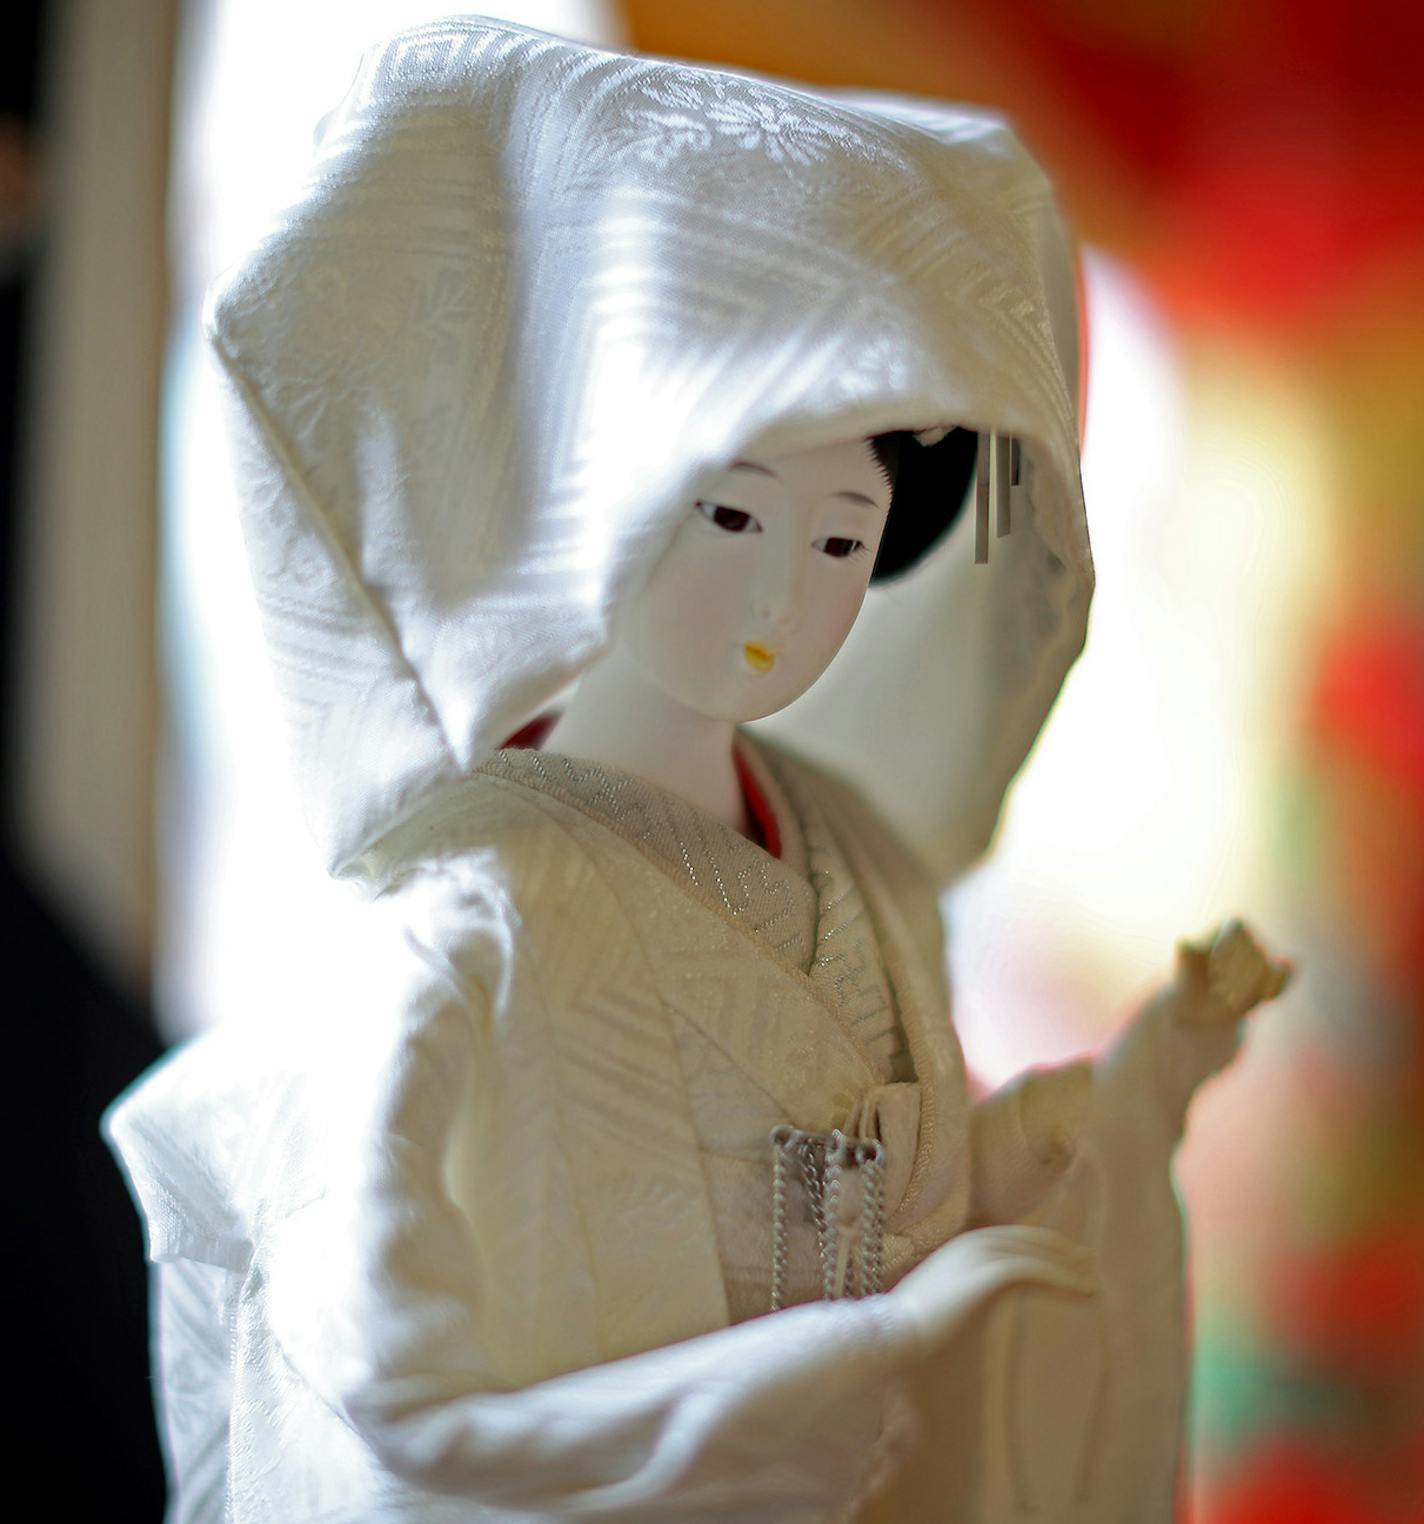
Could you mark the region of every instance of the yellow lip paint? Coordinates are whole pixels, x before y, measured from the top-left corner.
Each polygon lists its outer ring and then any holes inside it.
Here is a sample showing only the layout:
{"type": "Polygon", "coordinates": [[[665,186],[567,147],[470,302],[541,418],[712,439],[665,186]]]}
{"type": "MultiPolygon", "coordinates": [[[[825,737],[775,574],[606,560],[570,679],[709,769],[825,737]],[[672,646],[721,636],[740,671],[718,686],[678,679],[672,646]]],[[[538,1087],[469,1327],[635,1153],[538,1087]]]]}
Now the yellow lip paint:
{"type": "Polygon", "coordinates": [[[748,664],[753,670],[763,673],[771,671],[776,662],[776,653],[761,643],[749,642],[744,645],[744,655],[748,664]]]}

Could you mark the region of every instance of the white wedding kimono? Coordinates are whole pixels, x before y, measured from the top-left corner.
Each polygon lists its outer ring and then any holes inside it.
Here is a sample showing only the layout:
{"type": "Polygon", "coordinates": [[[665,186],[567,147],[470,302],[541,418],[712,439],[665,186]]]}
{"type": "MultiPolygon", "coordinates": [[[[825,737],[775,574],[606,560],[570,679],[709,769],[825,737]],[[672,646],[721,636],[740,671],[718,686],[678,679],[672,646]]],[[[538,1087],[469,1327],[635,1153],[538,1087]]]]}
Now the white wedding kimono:
{"type": "Polygon", "coordinates": [[[232,398],[254,579],[313,829],[332,870],[370,897],[371,978],[329,1011],[276,1011],[198,1039],[138,1083],[105,1118],[145,1218],[156,1281],[155,1353],[177,1524],[471,1519],[1164,1521],[1172,1518],[1182,1443],[1185,1364],[1181,1230],[1168,1164],[1191,1089],[1225,1054],[1148,1010],[1104,1058],[1037,1075],[973,1107],[949,1011],[936,892],[984,846],[1006,790],[1081,643],[1092,579],[1078,477],[1072,268],[1047,185],[1002,123],[984,114],[886,97],[847,97],[590,49],[476,17],[407,32],[371,55],[325,130],[310,188],[213,300],[209,328],[232,398]],[[606,648],[610,623],[706,480],[739,455],[949,422],[1014,434],[1023,448],[1011,533],[977,569],[958,530],[903,582],[873,592],[845,652],[772,738],[743,733],[739,753],[778,826],[775,856],[640,779],[504,743],[606,648]],[[829,1300],[815,1203],[794,1195],[784,1216],[784,1310],[772,1314],[774,1127],[875,1138],[884,1146],[882,1293],[829,1300]],[[957,1333],[930,1349],[893,1288],[909,1267],[972,1227],[1018,1219],[1052,1225],[1096,1251],[1103,1290],[1093,1299],[1002,1283],[966,1236],[957,1333]]]}

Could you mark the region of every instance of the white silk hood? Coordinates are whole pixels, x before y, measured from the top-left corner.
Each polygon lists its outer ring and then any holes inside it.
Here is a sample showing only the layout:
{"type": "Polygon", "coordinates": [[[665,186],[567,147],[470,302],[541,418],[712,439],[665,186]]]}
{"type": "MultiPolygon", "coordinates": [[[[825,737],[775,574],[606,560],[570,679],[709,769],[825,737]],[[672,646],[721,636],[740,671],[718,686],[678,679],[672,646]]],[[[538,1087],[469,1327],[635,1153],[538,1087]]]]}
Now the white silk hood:
{"type": "Polygon", "coordinates": [[[210,299],[208,327],[233,402],[246,542],[312,827],[331,872],[361,880],[365,853],[550,702],[604,650],[614,609],[649,571],[701,486],[740,455],[951,423],[1018,437],[1023,465],[1010,536],[992,541],[989,566],[972,565],[973,513],[911,574],[871,591],[856,630],[819,685],[767,726],[796,752],[845,776],[948,878],[984,849],[1005,795],[1083,642],[1092,578],[1078,465],[1076,297],[1072,257],[1046,180],[1004,123],[986,112],[893,97],[832,94],[712,69],[600,51],[500,22],[468,17],[417,28],[372,51],[323,129],[306,190],[210,299]]]}

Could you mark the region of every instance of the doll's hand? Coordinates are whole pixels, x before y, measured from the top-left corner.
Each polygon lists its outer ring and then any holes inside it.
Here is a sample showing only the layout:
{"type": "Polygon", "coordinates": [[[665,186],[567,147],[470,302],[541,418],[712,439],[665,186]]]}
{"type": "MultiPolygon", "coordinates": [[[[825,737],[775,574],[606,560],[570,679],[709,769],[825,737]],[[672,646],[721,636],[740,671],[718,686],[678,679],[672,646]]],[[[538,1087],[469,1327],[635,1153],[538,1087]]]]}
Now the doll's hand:
{"type": "Polygon", "coordinates": [[[1286,988],[1294,968],[1287,962],[1270,958],[1242,921],[1233,918],[1220,928],[1210,942],[1179,942],[1173,1019],[1188,1027],[1221,1027],[1239,1020],[1261,1002],[1275,998],[1286,988]]]}
{"type": "Polygon", "coordinates": [[[915,1325],[923,1351],[928,1354],[941,1345],[995,1293],[1019,1283],[1062,1290],[1077,1296],[1095,1295],[1099,1289],[1092,1253],[1069,1238],[1051,1229],[1027,1225],[993,1226],[961,1233],[929,1255],[888,1293],[915,1325]]]}
{"type": "Polygon", "coordinates": [[[1097,1063],[1099,1097],[1110,1110],[1130,1111],[1146,1066],[1152,1073],[1172,1138],[1180,1136],[1192,1096],[1203,1082],[1226,1067],[1236,1055],[1242,1039],[1241,1019],[1261,1002],[1279,995],[1291,977],[1291,964],[1271,959],[1244,924],[1233,919],[1201,943],[1180,942],[1176,977],[1150,1002],[1097,1063]]]}

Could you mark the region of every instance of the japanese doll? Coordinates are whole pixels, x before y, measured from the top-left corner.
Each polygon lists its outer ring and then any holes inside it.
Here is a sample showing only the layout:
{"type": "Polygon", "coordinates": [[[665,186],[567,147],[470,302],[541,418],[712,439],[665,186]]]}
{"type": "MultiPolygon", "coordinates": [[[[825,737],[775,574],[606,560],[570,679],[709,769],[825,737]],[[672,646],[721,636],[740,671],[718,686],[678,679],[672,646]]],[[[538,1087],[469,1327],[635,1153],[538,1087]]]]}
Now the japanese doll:
{"type": "Polygon", "coordinates": [[[987,846],[1006,793],[1083,642],[1093,579],[1080,482],[1078,329],[1073,256],[1046,180],[1002,120],[978,109],[809,88],[582,46],[472,17],[413,29],[372,52],[322,131],[308,188],[209,300],[208,330],[230,399],[251,568],[310,825],[331,872],[368,899],[370,979],[323,1010],[274,1009],[198,1038],[136,1084],[105,1118],[149,1229],[159,1393],[177,1521],[615,1520],[1170,1520],[1181,1488],[1186,1360],[1182,1228],[1169,1166],[1193,1089],[1233,1055],[1242,1016],[1285,978],[1241,925],[1180,951],[1177,971],[1107,1050],[971,1101],[947,989],[939,894],[987,846]]]}

